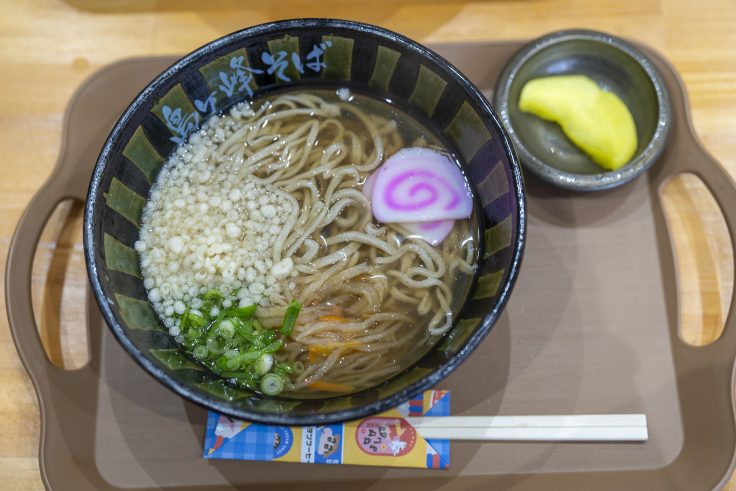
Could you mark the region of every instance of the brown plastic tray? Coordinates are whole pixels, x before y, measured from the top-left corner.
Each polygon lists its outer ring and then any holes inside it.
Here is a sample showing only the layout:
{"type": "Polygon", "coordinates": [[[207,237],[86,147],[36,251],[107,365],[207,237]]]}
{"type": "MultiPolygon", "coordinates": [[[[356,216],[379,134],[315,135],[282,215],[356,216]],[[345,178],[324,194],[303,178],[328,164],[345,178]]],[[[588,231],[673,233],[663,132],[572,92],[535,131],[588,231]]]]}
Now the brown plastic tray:
{"type": "MultiPolygon", "coordinates": [[[[53,175],[29,204],[11,244],[6,280],[7,307],[15,343],[38,394],[42,420],[40,463],[42,477],[47,488],[76,490],[233,488],[334,489],[474,489],[707,489],[722,486],[733,472],[736,435],[732,390],[736,347],[736,320],[730,311],[720,340],[698,349],[679,340],[675,265],[659,195],[662,184],[677,174],[690,171],[703,179],[722,208],[731,237],[736,236],[736,188],[732,180],[703,149],[691,129],[684,89],[673,68],[651,51],[672,95],[674,123],[666,154],[645,176],[622,188],[593,194],[576,194],[555,190],[528,177],[528,241],[521,274],[505,313],[478,350],[441,387],[451,389],[454,415],[614,413],[647,413],[650,439],[644,444],[453,442],[451,470],[445,471],[243,462],[201,459],[206,410],[183,400],[153,380],[129,358],[105,328],[91,294],[87,296],[91,363],[77,371],[65,371],[50,364],[40,343],[30,302],[31,261],[42,227],[57,203],[66,198],[84,200],[91,170],[103,141],[121,110],[152,77],[173,62],[173,58],[134,59],[111,65],[89,79],[70,103],[65,120],[64,148],[53,175]]],[[[506,43],[434,46],[490,95],[501,66],[522,43],[506,43]]]]}

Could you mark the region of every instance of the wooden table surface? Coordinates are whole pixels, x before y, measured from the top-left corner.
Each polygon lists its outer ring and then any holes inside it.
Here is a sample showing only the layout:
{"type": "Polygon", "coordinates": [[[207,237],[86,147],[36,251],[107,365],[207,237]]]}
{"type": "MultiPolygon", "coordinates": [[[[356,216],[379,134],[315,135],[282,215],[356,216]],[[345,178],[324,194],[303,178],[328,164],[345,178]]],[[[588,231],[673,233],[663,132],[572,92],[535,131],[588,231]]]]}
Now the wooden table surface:
{"type": "MultiPolygon", "coordinates": [[[[63,112],[72,94],[84,79],[106,64],[128,57],[188,52],[215,38],[247,26],[272,20],[305,16],[347,18],[381,25],[423,42],[476,41],[532,38],[562,28],[592,28],[644,42],[664,54],[680,73],[689,93],[693,124],[705,147],[722,163],[732,176],[736,176],[736,0],[499,0],[470,2],[451,0],[247,0],[103,0],[0,0],[0,166],[0,250],[3,272],[9,243],[16,223],[25,206],[50,173],[59,152],[63,112]]],[[[707,343],[717,338],[728,310],[734,270],[729,236],[714,202],[697,178],[688,176],[670,181],[665,190],[665,201],[678,254],[678,267],[684,278],[681,296],[684,338],[696,343],[707,343]]],[[[33,296],[41,333],[53,362],[68,367],[80,367],[86,359],[82,304],[86,283],[81,243],[80,204],[61,206],[48,225],[36,254],[33,296]]],[[[0,487],[4,489],[42,489],[37,459],[39,432],[38,408],[33,388],[16,354],[5,316],[0,316],[0,487]]],[[[727,489],[736,489],[735,477],[727,489]]],[[[0,299],[4,311],[4,294],[0,299]]]]}

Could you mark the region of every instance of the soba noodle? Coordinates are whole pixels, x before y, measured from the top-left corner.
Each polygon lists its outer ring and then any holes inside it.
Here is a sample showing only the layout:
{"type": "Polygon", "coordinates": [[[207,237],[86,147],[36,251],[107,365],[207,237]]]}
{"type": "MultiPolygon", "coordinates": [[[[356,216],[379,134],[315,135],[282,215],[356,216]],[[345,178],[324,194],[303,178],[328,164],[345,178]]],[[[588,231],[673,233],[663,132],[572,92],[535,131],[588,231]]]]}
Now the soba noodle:
{"type": "Polygon", "coordinates": [[[266,327],[280,327],[288,305],[298,299],[302,308],[288,342],[274,357],[279,361],[303,363],[305,369],[292,375],[288,389],[298,392],[322,381],[357,389],[371,386],[396,373],[419,356],[452,325],[453,316],[464,300],[476,260],[475,218],[457,221],[452,231],[440,246],[432,246],[400,225],[374,222],[369,199],[360,191],[366,178],[389,156],[406,146],[429,146],[446,153],[437,138],[397,108],[368,97],[353,95],[345,100],[328,91],[300,91],[286,93],[234,106],[227,115],[213,117],[169,158],[152,191],[144,213],[141,240],[136,245],[142,256],[142,269],[152,303],[172,334],[181,337],[177,322],[182,313],[182,304],[197,306],[197,296],[212,289],[220,289],[228,305],[257,303],[256,318],[266,327]],[[258,208],[253,207],[248,193],[260,193],[258,208]],[[172,247],[173,236],[181,237],[182,247],[172,247]],[[254,215],[264,224],[247,225],[254,215]],[[244,268],[244,258],[255,266],[244,268]]]}

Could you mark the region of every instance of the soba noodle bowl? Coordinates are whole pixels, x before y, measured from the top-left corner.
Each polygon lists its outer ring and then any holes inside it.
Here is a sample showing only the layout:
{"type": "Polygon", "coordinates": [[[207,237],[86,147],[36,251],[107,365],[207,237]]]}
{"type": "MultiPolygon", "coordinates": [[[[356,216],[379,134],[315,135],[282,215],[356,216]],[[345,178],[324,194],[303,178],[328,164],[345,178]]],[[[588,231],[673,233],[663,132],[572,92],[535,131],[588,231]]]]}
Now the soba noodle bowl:
{"type": "Polygon", "coordinates": [[[268,374],[276,373],[284,385],[269,393],[324,396],[340,392],[351,392],[377,384],[414,362],[449,328],[469,289],[477,254],[477,217],[456,220],[449,235],[434,247],[399,223],[380,223],[373,218],[370,200],[362,190],[365,179],[393,154],[406,147],[428,147],[449,156],[441,141],[413,118],[390,103],[341,91],[303,90],[283,92],[232,107],[226,114],[212,117],[170,156],[156,179],[144,211],[140,240],[136,243],[149,300],[171,334],[191,356],[233,383],[260,391],[268,374]]]}

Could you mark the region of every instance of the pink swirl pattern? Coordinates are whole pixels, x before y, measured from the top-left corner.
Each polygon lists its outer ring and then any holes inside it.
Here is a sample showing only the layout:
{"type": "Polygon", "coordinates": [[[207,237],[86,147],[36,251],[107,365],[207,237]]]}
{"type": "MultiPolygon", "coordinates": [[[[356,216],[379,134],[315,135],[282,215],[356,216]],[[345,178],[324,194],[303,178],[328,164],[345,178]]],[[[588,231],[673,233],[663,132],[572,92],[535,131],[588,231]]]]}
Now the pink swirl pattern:
{"type": "Polygon", "coordinates": [[[430,222],[468,218],[472,212],[473,202],[469,186],[458,166],[453,163],[448,157],[434,150],[423,148],[408,148],[400,151],[392,156],[376,171],[371,193],[372,210],[375,218],[385,223],[430,222]]]}
{"type": "Polygon", "coordinates": [[[435,204],[442,195],[440,188],[444,187],[445,193],[450,197],[450,201],[444,206],[447,211],[455,208],[459,201],[458,193],[437,175],[428,171],[407,171],[393,179],[384,191],[384,199],[391,208],[402,211],[421,209],[435,204]],[[409,199],[401,201],[401,187],[408,184],[409,189],[404,197],[409,199]]]}
{"type": "MultiPolygon", "coordinates": [[[[439,220],[430,222],[409,222],[401,223],[410,233],[413,236],[421,238],[433,246],[439,245],[449,234],[454,226],[456,220],[439,220]]],[[[377,174],[373,172],[365,181],[362,188],[363,194],[371,200],[375,178],[377,174]]]]}

